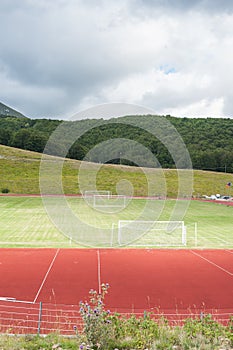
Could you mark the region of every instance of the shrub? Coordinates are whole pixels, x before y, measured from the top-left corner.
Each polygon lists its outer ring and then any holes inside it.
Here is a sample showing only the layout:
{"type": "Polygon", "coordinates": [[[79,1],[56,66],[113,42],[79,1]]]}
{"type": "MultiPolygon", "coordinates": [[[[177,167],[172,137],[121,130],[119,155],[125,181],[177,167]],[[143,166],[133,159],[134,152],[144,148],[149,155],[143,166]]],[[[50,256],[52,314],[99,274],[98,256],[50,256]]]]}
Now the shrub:
{"type": "Polygon", "coordinates": [[[7,188],[3,188],[2,191],[2,193],[9,193],[11,191],[7,188]]]}
{"type": "MultiPolygon", "coordinates": [[[[80,311],[84,324],[84,328],[83,341],[79,347],[82,350],[106,350],[141,349],[160,350],[177,349],[181,350],[194,349],[216,350],[221,348],[230,349],[233,344],[233,318],[231,318],[228,325],[224,326],[213,319],[211,315],[205,315],[200,319],[196,319],[190,318],[185,321],[183,326],[171,326],[166,318],[162,317],[158,321],[153,320],[153,314],[148,313],[144,313],[144,317],[136,317],[134,314],[129,317],[122,317],[119,313],[111,314],[109,310],[105,310],[104,298],[108,292],[109,286],[107,283],[101,285],[101,290],[99,294],[94,290],[89,290],[89,302],[80,302],[80,311]]],[[[80,341],[80,337],[78,334],[78,340],[80,341]]]]}

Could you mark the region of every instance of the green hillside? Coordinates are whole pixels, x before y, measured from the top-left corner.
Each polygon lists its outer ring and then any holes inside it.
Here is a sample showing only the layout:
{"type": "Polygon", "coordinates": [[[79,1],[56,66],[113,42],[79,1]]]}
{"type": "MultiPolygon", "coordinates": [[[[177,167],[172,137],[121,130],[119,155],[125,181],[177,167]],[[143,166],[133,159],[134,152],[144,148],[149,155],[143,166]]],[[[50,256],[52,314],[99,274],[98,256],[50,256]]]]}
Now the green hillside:
{"type": "MultiPolygon", "coordinates": [[[[67,148],[67,157],[78,160],[83,160],[88,154],[88,159],[97,163],[103,163],[107,161],[113,164],[138,165],[148,167],[155,167],[154,162],[143,153],[143,148],[151,152],[163,168],[175,168],[176,162],[185,162],[178,148],[182,145],[188,150],[194,169],[233,173],[233,119],[228,118],[179,118],[168,116],[145,115],[141,116],[127,116],[106,120],[93,118],[73,121],[67,121],[44,119],[19,118],[12,116],[0,116],[0,144],[12,147],[39,152],[43,152],[48,140],[52,141],[46,151],[50,155],[63,156],[63,150],[67,148]],[[105,149],[98,152],[93,152],[94,146],[104,144],[105,149]],[[171,150],[176,150],[175,154],[171,154],[171,150]],[[173,155],[178,156],[176,160],[173,155]]],[[[178,164],[181,169],[187,166],[178,164]]]]}
{"type": "MultiPolygon", "coordinates": [[[[0,145],[0,192],[7,188],[11,194],[40,194],[39,181],[39,175],[40,165],[42,154],[0,145]]],[[[135,196],[147,196],[148,192],[147,179],[142,168],[136,167],[132,167],[121,165],[106,164],[101,166],[98,172],[97,179],[97,186],[98,190],[109,190],[116,194],[116,185],[122,180],[128,180],[133,186],[135,196]]],[[[233,174],[196,170],[193,172],[194,178],[194,190],[193,195],[198,197],[204,194],[214,194],[216,193],[233,195],[232,188],[226,188],[226,184],[233,181],[233,174]]],[[[76,160],[69,159],[65,159],[63,166],[63,186],[65,194],[79,194],[78,175],[79,169],[81,162],[76,160]]],[[[177,197],[178,181],[176,169],[162,169],[166,180],[167,192],[167,197],[177,197]]],[[[83,177],[88,181],[88,177],[90,172],[90,164],[95,171],[97,165],[90,163],[83,177]]],[[[158,169],[147,169],[147,172],[152,178],[157,176],[158,169]]],[[[154,194],[160,194],[158,187],[155,187],[154,194]]],[[[48,161],[54,162],[56,158],[51,156],[48,161]]],[[[51,193],[54,193],[54,189],[51,186],[51,193]]]]}

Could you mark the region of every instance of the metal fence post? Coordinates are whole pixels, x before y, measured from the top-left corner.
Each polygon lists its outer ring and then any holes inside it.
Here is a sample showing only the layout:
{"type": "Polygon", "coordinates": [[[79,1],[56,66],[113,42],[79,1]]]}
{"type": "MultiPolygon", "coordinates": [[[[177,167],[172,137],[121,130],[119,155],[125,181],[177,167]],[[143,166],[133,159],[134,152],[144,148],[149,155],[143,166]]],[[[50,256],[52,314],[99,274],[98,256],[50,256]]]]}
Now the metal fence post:
{"type": "Polygon", "coordinates": [[[40,302],[39,305],[39,309],[38,324],[38,335],[40,335],[41,328],[42,314],[42,302],[40,302]]]}

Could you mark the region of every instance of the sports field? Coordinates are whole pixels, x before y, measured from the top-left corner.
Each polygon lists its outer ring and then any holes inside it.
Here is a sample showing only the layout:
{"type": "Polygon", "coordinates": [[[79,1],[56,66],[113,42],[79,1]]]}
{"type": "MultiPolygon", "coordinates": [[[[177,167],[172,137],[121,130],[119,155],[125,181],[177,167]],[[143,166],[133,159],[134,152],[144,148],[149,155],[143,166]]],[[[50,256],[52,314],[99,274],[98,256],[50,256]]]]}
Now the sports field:
{"type": "Polygon", "coordinates": [[[209,202],[193,200],[189,202],[180,200],[178,204],[179,209],[187,209],[183,219],[186,229],[186,245],[182,244],[180,228],[172,233],[156,229],[145,230],[145,221],[168,221],[172,217],[177,201],[156,199],[135,198],[127,202],[125,207],[110,205],[100,205],[76,196],[62,198],[53,196],[44,199],[39,196],[0,196],[0,316],[0,332],[25,333],[37,333],[39,326],[41,334],[59,330],[63,334],[73,334],[73,326],[83,327],[79,312],[79,301],[87,298],[89,290],[93,288],[100,292],[101,283],[109,283],[111,288],[105,304],[112,311],[142,315],[146,311],[152,312],[155,318],[163,315],[173,322],[181,321],[190,316],[200,317],[201,313],[210,313],[224,324],[232,314],[233,272],[232,268],[233,250],[232,220],[233,206],[229,203],[209,202]],[[120,220],[132,220],[133,224],[129,233],[122,229],[121,238],[124,242],[123,249],[119,247],[119,233],[118,224],[120,220]],[[170,249],[161,249],[158,243],[162,241],[165,248],[171,248],[173,240],[177,243],[170,249]],[[142,224],[144,233],[138,233],[138,228],[142,224]],[[131,239],[127,243],[128,233],[131,239]],[[145,249],[133,249],[140,246],[145,249]]]}
{"type": "MultiPolygon", "coordinates": [[[[169,220],[176,204],[176,200],[142,199],[138,198],[133,199],[121,210],[114,212],[107,207],[101,208],[93,208],[82,198],[77,196],[64,198],[68,207],[64,209],[59,206],[59,198],[49,198],[44,206],[41,196],[0,196],[0,247],[86,247],[110,247],[119,246],[117,239],[118,233],[118,220],[138,220],[151,221],[156,220],[165,221],[169,220]],[[47,214],[48,205],[53,208],[55,225],[47,214]],[[67,208],[78,221],[66,220],[66,214],[67,208]]],[[[233,206],[216,202],[208,202],[191,200],[183,219],[186,229],[186,245],[182,246],[178,231],[177,245],[186,248],[233,248],[232,226],[233,222],[233,206]]],[[[151,231],[141,234],[134,234],[132,229],[132,239],[124,246],[159,247],[160,238],[164,238],[163,233],[156,231],[151,231]]],[[[165,245],[171,247],[171,236],[167,235],[165,245]]],[[[124,240],[124,230],[122,236],[124,240]]],[[[135,224],[135,232],[137,228],[135,224]]]]}

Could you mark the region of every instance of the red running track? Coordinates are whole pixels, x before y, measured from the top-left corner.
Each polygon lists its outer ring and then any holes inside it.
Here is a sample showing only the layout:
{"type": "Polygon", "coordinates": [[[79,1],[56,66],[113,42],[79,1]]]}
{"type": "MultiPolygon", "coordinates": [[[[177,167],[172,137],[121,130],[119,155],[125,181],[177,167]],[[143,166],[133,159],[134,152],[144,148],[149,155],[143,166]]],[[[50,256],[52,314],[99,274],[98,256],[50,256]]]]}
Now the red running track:
{"type": "MultiPolygon", "coordinates": [[[[128,313],[142,313],[146,310],[167,315],[174,314],[198,314],[202,312],[228,315],[233,314],[233,250],[183,250],[151,249],[9,249],[0,249],[0,306],[27,305],[38,308],[39,303],[55,305],[67,310],[71,310],[75,307],[78,313],[78,305],[80,300],[87,300],[89,289],[99,290],[101,283],[110,283],[109,293],[106,298],[106,307],[113,311],[128,313]],[[3,298],[14,298],[16,302],[5,302],[3,298]],[[17,303],[17,301],[26,301],[32,304],[17,303]]],[[[0,307],[0,318],[2,309],[0,307]]]]}

